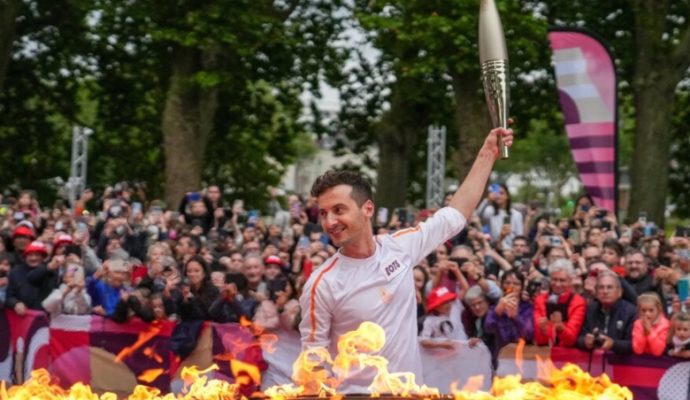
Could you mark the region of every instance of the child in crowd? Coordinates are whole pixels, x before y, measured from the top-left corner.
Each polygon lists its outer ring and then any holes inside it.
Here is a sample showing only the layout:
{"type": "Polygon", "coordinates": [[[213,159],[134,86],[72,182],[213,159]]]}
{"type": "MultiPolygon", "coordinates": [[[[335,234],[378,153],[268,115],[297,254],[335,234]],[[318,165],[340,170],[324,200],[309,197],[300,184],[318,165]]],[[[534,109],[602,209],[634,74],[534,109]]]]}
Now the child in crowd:
{"type": "Polygon", "coordinates": [[[420,344],[426,348],[446,348],[450,349],[454,348],[453,340],[466,340],[467,336],[464,331],[460,318],[462,306],[457,298],[457,294],[452,292],[446,286],[438,286],[432,290],[427,299],[427,307],[430,314],[426,316],[420,338],[420,344]]]}
{"type": "Polygon", "coordinates": [[[670,323],[663,313],[661,300],[656,293],[648,292],[640,295],[637,301],[638,319],[634,322],[632,336],[632,343],[634,354],[650,354],[658,356],[662,355],[666,347],[668,331],[670,327],[670,323]]]}
{"type": "Polygon", "coordinates": [[[49,314],[52,319],[61,314],[78,315],[87,315],[91,313],[91,298],[85,289],[84,268],[80,265],[72,264],[68,264],[63,277],[63,283],[57,288],[52,291],[50,295],[43,300],[42,305],[49,314]]]}
{"type": "Polygon", "coordinates": [[[686,358],[690,358],[690,315],[686,312],[679,312],[673,317],[672,330],[669,334],[668,353],[671,356],[686,358]]]}

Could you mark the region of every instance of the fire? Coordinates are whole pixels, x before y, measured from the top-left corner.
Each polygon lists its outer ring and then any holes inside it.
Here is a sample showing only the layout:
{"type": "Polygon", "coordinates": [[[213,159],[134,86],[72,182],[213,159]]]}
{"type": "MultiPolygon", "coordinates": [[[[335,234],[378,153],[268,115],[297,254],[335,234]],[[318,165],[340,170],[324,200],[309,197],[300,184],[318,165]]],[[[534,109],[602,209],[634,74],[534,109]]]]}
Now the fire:
{"type": "MultiPolygon", "coordinates": [[[[438,389],[417,385],[413,373],[392,373],[388,371],[388,361],[378,354],[385,344],[385,333],[381,327],[366,321],[357,329],[341,337],[337,345],[338,353],[334,359],[325,347],[317,347],[303,351],[293,365],[293,384],[271,387],[265,390],[264,395],[275,400],[283,400],[315,395],[340,400],[344,397],[337,389],[349,376],[366,368],[376,372],[369,388],[372,398],[387,394],[403,397],[434,398],[451,398],[440,394],[438,389]]],[[[568,364],[558,370],[550,360],[538,360],[539,380],[532,382],[523,382],[519,374],[494,379],[492,388],[488,393],[477,390],[482,386],[482,377],[472,377],[461,390],[453,389],[452,400],[514,400],[525,399],[584,400],[588,399],[609,400],[632,400],[632,391],[613,383],[606,374],[596,377],[591,376],[573,364],[568,364]]],[[[128,400],[141,400],[244,399],[239,390],[239,384],[252,382],[261,383],[260,371],[256,366],[242,362],[229,355],[216,357],[230,363],[231,370],[236,377],[236,384],[209,378],[208,374],[218,369],[217,365],[201,370],[196,367],[184,367],[180,375],[185,384],[181,394],[161,394],[160,390],[141,385],[135,387],[128,400]]],[[[46,370],[32,371],[31,379],[24,384],[6,388],[5,382],[0,382],[0,400],[26,400],[30,399],[49,400],[115,400],[119,398],[113,393],[95,394],[88,385],[78,383],[67,389],[60,388],[46,370]]],[[[145,371],[139,376],[139,380],[150,383],[167,371],[157,368],[145,371]]],[[[137,343],[120,354],[124,356],[137,350],[150,339],[150,331],[141,335],[137,343]]],[[[155,359],[156,353],[152,348],[144,348],[144,354],[155,359]]]]}
{"type": "MultiPolygon", "coordinates": [[[[230,400],[239,399],[238,385],[215,379],[209,379],[204,375],[219,368],[215,365],[204,370],[200,370],[195,367],[183,368],[181,376],[185,383],[182,394],[178,395],[171,394],[161,395],[160,390],[142,385],[137,385],[127,400],[192,400],[201,399],[230,400]]],[[[82,383],[77,383],[67,390],[60,388],[45,369],[32,371],[30,380],[22,385],[13,386],[7,389],[4,381],[0,383],[0,400],[118,400],[118,395],[108,392],[99,395],[94,393],[90,387],[82,383]]],[[[154,370],[149,370],[141,374],[153,380],[164,371],[154,370]]]]}

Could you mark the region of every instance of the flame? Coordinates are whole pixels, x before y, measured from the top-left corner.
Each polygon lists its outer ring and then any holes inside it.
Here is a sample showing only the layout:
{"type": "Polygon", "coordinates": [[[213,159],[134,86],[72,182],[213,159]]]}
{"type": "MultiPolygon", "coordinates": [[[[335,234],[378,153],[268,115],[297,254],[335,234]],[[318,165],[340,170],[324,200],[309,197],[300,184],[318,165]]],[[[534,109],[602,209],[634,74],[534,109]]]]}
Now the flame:
{"type": "Polygon", "coordinates": [[[526,341],[522,338],[520,338],[516,347],[515,359],[516,365],[520,374],[524,374],[523,366],[524,364],[524,350],[526,343],[526,341]]]}
{"type": "MultiPolygon", "coordinates": [[[[369,368],[376,373],[369,388],[372,397],[379,397],[383,394],[405,397],[418,397],[426,399],[441,398],[439,389],[416,385],[414,373],[389,373],[388,361],[378,354],[385,343],[385,333],[381,327],[366,321],[356,330],[341,337],[337,345],[338,353],[334,360],[326,348],[318,347],[307,349],[301,353],[293,365],[293,384],[270,387],[263,394],[274,400],[285,400],[313,394],[335,400],[343,400],[343,395],[338,392],[338,387],[352,374],[369,368]]],[[[591,376],[575,365],[567,364],[561,369],[556,369],[551,360],[538,359],[538,381],[524,382],[519,374],[494,379],[490,392],[478,391],[484,384],[482,376],[470,378],[461,391],[452,388],[452,400],[512,400],[525,399],[584,400],[588,399],[609,400],[632,400],[632,391],[613,383],[606,374],[596,377],[591,376]]],[[[261,382],[261,375],[257,366],[234,359],[230,353],[215,357],[229,360],[231,370],[237,381],[233,384],[221,380],[211,379],[206,375],[219,369],[217,364],[203,370],[195,366],[183,368],[179,377],[185,382],[181,394],[161,394],[160,390],[138,384],[127,400],[160,400],[245,399],[240,392],[240,385],[261,382]]],[[[0,400],[118,400],[114,393],[97,394],[87,385],[78,382],[68,389],[60,388],[46,370],[32,371],[31,379],[24,384],[7,388],[5,382],[0,382],[0,400]]],[[[149,383],[154,381],[165,371],[161,368],[145,370],[137,379],[149,383]]],[[[150,339],[150,332],[144,332],[129,350],[130,354],[150,339]]],[[[144,354],[155,359],[156,352],[150,347],[144,349],[144,354]]],[[[525,343],[519,343],[517,352],[519,363],[525,343]]]]}

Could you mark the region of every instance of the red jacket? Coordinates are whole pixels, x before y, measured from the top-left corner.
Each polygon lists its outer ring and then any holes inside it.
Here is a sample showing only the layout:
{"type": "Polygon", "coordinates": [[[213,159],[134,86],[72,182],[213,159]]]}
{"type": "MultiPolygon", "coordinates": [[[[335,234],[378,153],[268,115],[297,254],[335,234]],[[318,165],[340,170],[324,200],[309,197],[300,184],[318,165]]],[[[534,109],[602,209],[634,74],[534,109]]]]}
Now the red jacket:
{"type": "Polygon", "coordinates": [[[645,334],[641,319],[636,320],[633,325],[632,338],[632,346],[635,354],[651,354],[657,356],[659,356],[663,354],[667,344],[667,335],[670,327],[670,323],[667,318],[661,315],[657,323],[653,324],[651,330],[647,336],[645,334]]]}
{"type": "Polygon", "coordinates": [[[584,323],[587,305],[585,300],[582,296],[575,294],[570,290],[558,297],[558,304],[563,304],[567,303],[569,296],[573,295],[567,310],[567,320],[564,324],[566,328],[554,339],[555,332],[553,324],[549,321],[547,325],[546,333],[544,333],[540,327],[538,322],[541,318],[545,318],[549,319],[547,313],[547,303],[550,293],[544,293],[536,297],[534,301],[534,343],[538,345],[547,345],[552,344],[565,347],[571,347],[575,346],[580,331],[584,323]]]}

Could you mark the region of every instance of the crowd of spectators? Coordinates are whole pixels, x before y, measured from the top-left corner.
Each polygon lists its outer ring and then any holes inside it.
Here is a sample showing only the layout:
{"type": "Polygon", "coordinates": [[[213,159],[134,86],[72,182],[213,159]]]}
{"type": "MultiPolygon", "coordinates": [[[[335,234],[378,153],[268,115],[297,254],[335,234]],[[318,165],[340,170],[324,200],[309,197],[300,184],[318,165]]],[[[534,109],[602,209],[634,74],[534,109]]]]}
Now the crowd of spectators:
{"type": "MultiPolygon", "coordinates": [[[[62,314],[96,314],[122,322],[134,317],[150,322],[173,320],[181,327],[175,351],[183,355],[190,350],[189,340],[202,321],[239,322],[244,318],[265,329],[296,330],[300,319],[299,295],[308,276],[336,251],[320,227],[315,199],[296,196],[272,197],[268,213],[247,209],[241,200],[224,198],[220,187],[212,185],[199,192],[188,192],[177,207],[166,207],[161,201],[147,201],[144,188],[122,183],[97,196],[88,188],[71,208],[59,201],[52,207],[41,207],[30,190],[3,199],[0,250],[0,305],[24,316],[28,309],[45,311],[52,317],[62,314]]],[[[685,228],[668,235],[642,218],[630,225],[620,224],[613,213],[597,208],[587,195],[577,198],[572,215],[554,215],[534,205],[519,211],[511,202],[508,187],[494,183],[462,233],[437,248],[413,270],[416,289],[420,343],[426,347],[452,348],[458,340],[467,340],[471,347],[483,343],[492,351],[494,364],[501,347],[521,340],[538,345],[576,347],[586,350],[601,349],[621,354],[652,354],[690,358],[690,322],[687,275],[690,271],[690,242],[685,228]]],[[[421,223],[436,210],[402,210],[378,214],[376,234],[386,234],[421,223]]]]}

